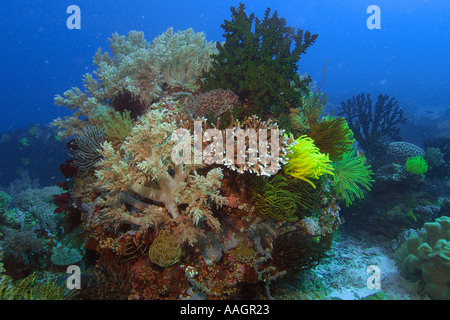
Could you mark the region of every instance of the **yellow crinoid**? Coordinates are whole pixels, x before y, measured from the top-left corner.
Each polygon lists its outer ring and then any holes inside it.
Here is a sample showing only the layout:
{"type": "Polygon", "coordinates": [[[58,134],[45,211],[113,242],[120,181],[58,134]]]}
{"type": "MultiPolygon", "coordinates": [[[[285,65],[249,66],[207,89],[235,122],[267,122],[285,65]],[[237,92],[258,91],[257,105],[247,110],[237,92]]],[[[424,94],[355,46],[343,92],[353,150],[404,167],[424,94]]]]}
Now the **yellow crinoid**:
{"type": "Polygon", "coordinates": [[[327,173],[333,175],[333,168],[328,154],[321,153],[318,147],[316,147],[313,140],[305,135],[303,135],[296,139],[294,143],[289,148],[291,152],[287,156],[288,163],[283,167],[284,173],[298,179],[304,180],[309,183],[315,188],[314,184],[310,179],[317,179],[322,175],[327,173]]]}

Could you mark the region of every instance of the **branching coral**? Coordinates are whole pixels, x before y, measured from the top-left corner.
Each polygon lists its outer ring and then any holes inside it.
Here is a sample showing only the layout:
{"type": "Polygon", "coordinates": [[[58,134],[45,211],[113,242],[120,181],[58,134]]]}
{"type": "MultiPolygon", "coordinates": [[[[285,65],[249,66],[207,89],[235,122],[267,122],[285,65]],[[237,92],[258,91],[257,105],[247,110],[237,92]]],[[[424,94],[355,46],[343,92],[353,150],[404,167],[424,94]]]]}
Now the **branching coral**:
{"type": "Polygon", "coordinates": [[[366,152],[371,152],[375,153],[382,143],[384,143],[384,139],[390,138],[397,139],[400,131],[399,125],[406,124],[406,119],[404,116],[403,111],[398,104],[395,98],[391,98],[387,95],[379,95],[374,107],[369,93],[366,95],[363,93],[346,101],[341,102],[339,109],[339,115],[346,117],[349,127],[353,131],[355,138],[366,152]]]}
{"type": "Polygon", "coordinates": [[[347,207],[357,198],[364,198],[364,193],[362,187],[370,191],[372,181],[371,177],[373,173],[369,166],[365,164],[366,160],[364,156],[357,156],[354,149],[344,154],[342,159],[338,162],[333,163],[334,171],[334,180],[333,184],[336,189],[336,194],[340,197],[345,200],[347,207]]]}
{"type": "Polygon", "coordinates": [[[321,152],[329,155],[331,161],[338,161],[342,159],[343,154],[351,150],[353,143],[354,143],[353,134],[344,118],[337,118],[330,116],[323,119],[321,122],[311,125],[311,131],[306,135],[314,140],[314,144],[318,147],[321,152]]]}
{"type": "MultiPolygon", "coordinates": [[[[179,141],[171,138],[180,124],[174,111],[162,110],[150,110],[140,118],[119,150],[115,150],[110,143],[105,142],[101,152],[104,158],[95,174],[98,178],[97,185],[100,189],[106,192],[102,201],[105,222],[110,221],[115,225],[125,221],[146,228],[152,226],[156,227],[161,225],[168,226],[168,222],[175,221],[179,227],[175,232],[179,232],[179,242],[186,240],[193,244],[196,240],[197,232],[202,233],[196,226],[203,221],[215,230],[219,230],[220,226],[218,221],[212,214],[210,203],[215,203],[220,206],[226,203],[226,199],[219,195],[219,191],[223,171],[219,168],[209,170],[205,176],[199,174],[195,169],[202,167],[202,164],[188,163],[175,163],[172,156],[172,152],[179,141]],[[139,210],[141,214],[133,214],[126,209],[125,203],[130,205],[139,210]],[[179,217],[182,212],[184,217],[179,217]]],[[[189,135],[186,139],[190,142],[193,136],[189,135]]]]}
{"type": "Polygon", "coordinates": [[[253,14],[247,15],[243,3],[237,8],[231,7],[232,17],[230,22],[226,20],[221,26],[224,30],[225,43],[217,45],[218,54],[214,56],[213,67],[202,83],[202,90],[223,89],[230,89],[237,93],[241,101],[247,104],[249,108],[243,111],[242,117],[256,115],[265,119],[272,107],[276,117],[288,113],[290,107],[296,107],[301,105],[301,94],[308,91],[307,86],[311,80],[308,76],[302,80],[298,74],[298,60],[315,41],[318,35],[313,35],[309,32],[287,26],[285,19],[279,17],[276,11],[271,17],[269,7],[265,12],[264,17],[261,21],[253,14]]]}
{"type": "Polygon", "coordinates": [[[333,174],[333,168],[329,156],[322,153],[320,151],[314,144],[313,140],[311,138],[304,136],[300,136],[289,148],[293,153],[287,155],[288,163],[283,167],[284,173],[307,182],[316,188],[315,184],[309,179],[319,179],[319,177],[327,173],[329,174],[333,174]]]}

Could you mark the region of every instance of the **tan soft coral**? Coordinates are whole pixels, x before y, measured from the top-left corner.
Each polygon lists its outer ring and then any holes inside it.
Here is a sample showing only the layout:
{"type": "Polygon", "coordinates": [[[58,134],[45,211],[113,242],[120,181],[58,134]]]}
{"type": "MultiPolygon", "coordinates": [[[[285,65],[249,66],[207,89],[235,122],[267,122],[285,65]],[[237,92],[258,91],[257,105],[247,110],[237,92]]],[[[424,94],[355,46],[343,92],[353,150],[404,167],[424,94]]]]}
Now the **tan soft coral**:
{"type": "Polygon", "coordinates": [[[220,231],[220,225],[217,219],[213,216],[210,205],[210,200],[221,206],[228,201],[219,194],[223,169],[217,168],[209,170],[204,176],[199,174],[196,170],[204,165],[185,163],[175,164],[172,159],[172,151],[178,142],[172,136],[176,129],[188,125],[180,120],[180,115],[173,111],[166,110],[152,109],[140,118],[121,147],[117,150],[108,142],[104,143],[102,153],[104,158],[95,174],[98,178],[97,185],[104,194],[101,201],[103,208],[103,222],[118,226],[123,222],[128,222],[143,228],[155,227],[161,229],[166,229],[175,224],[174,234],[178,235],[178,240],[194,243],[199,234],[203,232],[199,226],[203,222],[216,231],[220,231]],[[130,212],[124,204],[130,205],[139,211],[130,212]]]}
{"type": "Polygon", "coordinates": [[[150,50],[155,60],[155,65],[158,65],[165,81],[170,87],[183,87],[194,84],[198,79],[202,72],[208,72],[212,65],[212,54],[218,53],[214,42],[206,42],[204,33],[200,32],[196,34],[192,28],[174,33],[173,28],[169,28],[166,32],[157,37],[153,40],[150,50]]]}
{"type": "Polygon", "coordinates": [[[128,95],[134,100],[148,106],[161,95],[162,76],[154,63],[154,57],[148,47],[150,45],[145,41],[143,32],[130,31],[127,36],[121,36],[116,33],[111,36],[110,43],[111,54],[98,49],[93,59],[96,69],[92,74],[86,73],[83,79],[85,91],[75,87],[55,97],[55,105],[68,107],[73,113],[63,119],[59,118],[54,120],[52,125],[60,128],[59,137],[64,138],[81,130],[87,125],[96,125],[106,113],[111,112],[112,106],[108,104],[124,94],[128,95]]]}

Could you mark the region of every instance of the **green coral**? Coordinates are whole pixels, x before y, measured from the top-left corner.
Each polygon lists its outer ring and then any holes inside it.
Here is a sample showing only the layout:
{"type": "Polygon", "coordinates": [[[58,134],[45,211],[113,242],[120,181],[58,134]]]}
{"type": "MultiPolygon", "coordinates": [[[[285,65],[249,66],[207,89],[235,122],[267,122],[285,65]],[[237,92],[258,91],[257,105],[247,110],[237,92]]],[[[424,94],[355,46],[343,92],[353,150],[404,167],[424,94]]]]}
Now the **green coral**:
{"type": "Polygon", "coordinates": [[[277,221],[286,221],[290,222],[297,221],[304,211],[312,208],[314,201],[314,189],[308,184],[298,180],[287,177],[283,175],[277,175],[271,179],[264,177],[264,182],[256,187],[253,194],[253,198],[255,205],[255,212],[263,218],[268,220],[273,219],[277,221]]]}
{"type": "Polygon", "coordinates": [[[370,168],[370,165],[366,165],[366,161],[365,157],[356,155],[355,149],[353,149],[343,155],[342,160],[337,162],[333,163],[334,171],[334,177],[333,184],[336,190],[336,194],[340,197],[345,200],[347,208],[357,198],[361,199],[365,196],[362,188],[371,191],[371,184],[374,180],[371,179],[373,172],[370,168]]]}
{"type": "Polygon", "coordinates": [[[447,286],[450,281],[450,217],[444,216],[437,218],[434,222],[424,223],[425,232],[420,235],[411,235],[401,247],[397,250],[396,254],[402,256],[402,269],[406,276],[415,280],[417,277],[423,281],[425,290],[432,298],[446,300],[450,299],[450,288],[447,286]]]}
{"type": "Polygon", "coordinates": [[[287,26],[285,19],[279,17],[276,11],[270,16],[270,7],[266,10],[262,21],[253,14],[247,15],[245,11],[245,6],[241,3],[238,8],[231,7],[232,17],[231,21],[226,20],[221,26],[224,30],[224,36],[226,40],[223,44],[217,44],[218,54],[213,56],[214,60],[212,69],[201,84],[202,91],[207,91],[220,88],[225,89],[230,89],[237,93],[241,101],[248,105],[241,117],[256,115],[263,118],[271,113],[276,117],[289,113],[289,107],[297,107],[302,105],[302,93],[308,93],[307,85],[311,82],[310,77],[300,78],[298,71],[298,60],[315,41],[318,35],[313,35],[309,32],[287,26]]]}
{"type": "Polygon", "coordinates": [[[406,162],[406,171],[407,171],[413,174],[420,175],[428,171],[428,165],[425,159],[421,156],[414,156],[409,158],[408,158],[406,162]]]}

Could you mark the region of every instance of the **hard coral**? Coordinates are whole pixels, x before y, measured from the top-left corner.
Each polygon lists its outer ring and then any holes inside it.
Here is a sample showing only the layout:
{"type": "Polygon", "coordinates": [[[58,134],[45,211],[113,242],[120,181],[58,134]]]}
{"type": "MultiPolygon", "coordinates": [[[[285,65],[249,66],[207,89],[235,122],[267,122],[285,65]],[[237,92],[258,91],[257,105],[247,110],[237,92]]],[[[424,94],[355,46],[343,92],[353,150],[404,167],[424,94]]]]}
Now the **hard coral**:
{"type": "Polygon", "coordinates": [[[227,154],[224,163],[226,167],[239,173],[250,172],[258,175],[269,176],[276,174],[281,168],[281,164],[285,164],[287,156],[290,152],[289,148],[293,142],[293,137],[286,134],[284,130],[280,130],[276,122],[271,120],[265,121],[256,116],[251,116],[241,123],[238,121],[234,129],[231,137],[229,140],[228,135],[222,138],[226,143],[227,154]],[[232,158],[228,157],[228,150],[233,150],[232,158]],[[259,141],[259,149],[256,142],[259,141]]]}
{"type": "Polygon", "coordinates": [[[420,156],[424,156],[424,150],[418,146],[414,144],[402,141],[398,141],[396,142],[391,142],[387,147],[387,154],[389,157],[390,162],[394,162],[399,164],[404,165],[407,159],[411,157],[420,156]]]}

